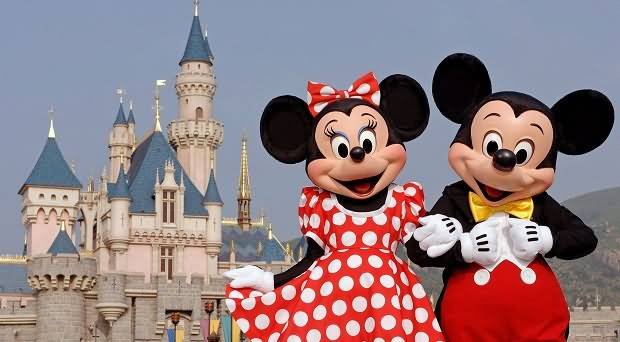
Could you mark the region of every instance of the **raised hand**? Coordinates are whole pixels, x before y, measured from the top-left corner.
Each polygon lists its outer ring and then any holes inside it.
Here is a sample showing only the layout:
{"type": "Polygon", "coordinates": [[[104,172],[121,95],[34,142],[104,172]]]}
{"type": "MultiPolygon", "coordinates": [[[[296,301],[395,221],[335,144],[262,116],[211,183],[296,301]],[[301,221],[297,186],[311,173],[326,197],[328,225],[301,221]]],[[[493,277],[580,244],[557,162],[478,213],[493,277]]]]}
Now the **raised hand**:
{"type": "Polygon", "coordinates": [[[274,278],[273,273],[265,271],[253,265],[249,265],[244,267],[227,271],[223,275],[232,280],[230,284],[231,288],[243,288],[248,287],[253,288],[264,293],[269,292],[274,290],[274,278]]]}
{"type": "Polygon", "coordinates": [[[413,236],[420,244],[420,248],[425,251],[429,257],[434,258],[444,254],[453,247],[463,233],[461,224],[458,220],[439,214],[419,218],[419,222],[423,225],[414,230],[413,236]]]}

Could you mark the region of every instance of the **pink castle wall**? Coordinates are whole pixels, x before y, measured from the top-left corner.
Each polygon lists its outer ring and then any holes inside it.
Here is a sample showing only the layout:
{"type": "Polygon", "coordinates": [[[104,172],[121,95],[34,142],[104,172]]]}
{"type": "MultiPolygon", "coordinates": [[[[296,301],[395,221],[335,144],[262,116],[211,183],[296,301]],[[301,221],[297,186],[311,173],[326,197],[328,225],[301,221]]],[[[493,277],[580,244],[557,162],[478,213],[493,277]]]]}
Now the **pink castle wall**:
{"type": "Polygon", "coordinates": [[[188,281],[191,281],[191,273],[202,275],[206,277],[206,269],[207,257],[205,251],[203,247],[184,247],[184,272],[187,276],[188,281]]]}
{"type": "Polygon", "coordinates": [[[150,245],[129,245],[127,253],[127,272],[137,272],[145,274],[145,280],[149,283],[151,274],[152,264],[152,251],[150,245]]]}

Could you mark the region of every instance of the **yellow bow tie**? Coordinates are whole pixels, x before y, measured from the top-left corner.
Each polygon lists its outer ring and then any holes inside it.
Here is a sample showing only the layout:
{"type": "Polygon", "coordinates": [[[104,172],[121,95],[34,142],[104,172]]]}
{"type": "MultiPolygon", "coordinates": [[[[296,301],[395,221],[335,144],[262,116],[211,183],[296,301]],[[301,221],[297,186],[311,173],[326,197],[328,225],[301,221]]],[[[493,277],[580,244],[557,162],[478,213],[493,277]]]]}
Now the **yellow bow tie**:
{"type": "Polygon", "coordinates": [[[492,215],[499,212],[505,212],[516,217],[523,219],[530,219],[533,213],[534,205],[532,197],[515,201],[500,206],[494,207],[488,206],[480,196],[472,192],[469,192],[469,204],[473,217],[476,222],[480,222],[486,220],[492,215]]]}

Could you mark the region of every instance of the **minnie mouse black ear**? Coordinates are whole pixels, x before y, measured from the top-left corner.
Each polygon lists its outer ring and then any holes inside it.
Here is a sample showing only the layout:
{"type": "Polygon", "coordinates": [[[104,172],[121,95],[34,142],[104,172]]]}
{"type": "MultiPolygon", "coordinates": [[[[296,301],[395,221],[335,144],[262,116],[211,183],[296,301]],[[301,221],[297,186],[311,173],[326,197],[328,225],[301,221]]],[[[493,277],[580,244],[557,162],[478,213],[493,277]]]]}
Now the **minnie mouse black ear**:
{"type": "Polygon", "coordinates": [[[612,104],[608,98],[603,94],[595,90],[584,89],[573,92],[565,96],[556,103],[551,109],[555,117],[555,131],[557,138],[557,145],[560,152],[570,155],[577,155],[584,154],[593,150],[602,144],[608,137],[612,129],[614,121],[614,109],[612,104]]]}
{"type": "Polygon", "coordinates": [[[267,104],[262,115],[260,123],[260,131],[262,143],[270,155],[280,162],[291,164],[297,163],[306,159],[307,155],[307,147],[312,130],[312,117],[308,109],[307,103],[301,99],[297,97],[289,95],[284,95],[273,99],[267,104]]]}
{"type": "Polygon", "coordinates": [[[432,87],[433,97],[440,112],[447,118],[456,123],[461,124],[465,121],[470,113],[466,112],[467,109],[477,104],[487,96],[491,94],[491,82],[487,70],[482,62],[475,56],[463,53],[456,53],[445,58],[439,65],[434,74],[432,87]]]}

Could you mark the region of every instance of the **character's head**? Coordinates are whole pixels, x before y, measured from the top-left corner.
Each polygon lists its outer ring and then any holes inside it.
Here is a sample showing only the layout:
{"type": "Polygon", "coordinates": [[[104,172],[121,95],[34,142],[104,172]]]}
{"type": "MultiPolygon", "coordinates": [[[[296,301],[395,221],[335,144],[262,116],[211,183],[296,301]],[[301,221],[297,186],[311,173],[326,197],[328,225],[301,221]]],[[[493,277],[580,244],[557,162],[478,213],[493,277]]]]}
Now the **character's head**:
{"type": "Polygon", "coordinates": [[[427,126],[429,115],[429,105],[424,90],[414,79],[404,75],[391,75],[378,84],[373,74],[367,74],[346,91],[339,91],[328,86],[310,82],[308,86],[309,92],[309,103],[290,95],[280,96],[270,101],[263,113],[260,125],[262,143],[268,152],[280,162],[291,164],[306,160],[306,171],[311,181],[320,188],[354,199],[364,200],[370,198],[391,184],[405,165],[406,155],[403,143],[414,139],[420,135],[427,126]]]}
{"type": "Polygon", "coordinates": [[[449,163],[456,173],[489,205],[496,206],[542,193],[550,187],[554,179],[557,153],[579,155],[592,151],[604,142],[612,129],[614,118],[613,106],[606,96],[596,90],[579,90],[566,95],[550,108],[532,96],[512,91],[492,93],[490,79],[484,64],[476,57],[466,54],[453,54],[444,59],[436,69],[433,81],[433,96],[439,110],[446,117],[461,126],[449,150],[449,163]]]}

